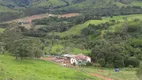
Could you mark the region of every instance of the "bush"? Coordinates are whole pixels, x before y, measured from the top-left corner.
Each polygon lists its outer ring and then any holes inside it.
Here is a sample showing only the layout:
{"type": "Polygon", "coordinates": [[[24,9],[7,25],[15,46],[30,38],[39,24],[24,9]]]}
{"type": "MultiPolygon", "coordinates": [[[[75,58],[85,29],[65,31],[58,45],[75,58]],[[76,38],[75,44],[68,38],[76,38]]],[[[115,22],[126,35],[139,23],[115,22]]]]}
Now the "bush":
{"type": "Polygon", "coordinates": [[[134,58],[129,58],[129,59],[125,61],[125,65],[127,68],[130,64],[131,65],[134,67],[138,67],[140,63],[140,61],[138,59],[134,58]]]}
{"type": "Polygon", "coordinates": [[[98,62],[102,68],[103,67],[105,66],[105,60],[104,59],[100,59],[99,61],[98,59],[98,62]]]}
{"type": "Polygon", "coordinates": [[[137,71],[137,78],[138,76],[139,80],[142,80],[142,75],[141,77],[142,73],[142,65],[137,71]]]}
{"type": "Polygon", "coordinates": [[[101,67],[100,64],[95,63],[94,66],[95,67],[101,67]]]}
{"type": "Polygon", "coordinates": [[[135,21],[133,22],[137,22],[141,20],[137,18],[133,20],[135,21]]]}
{"type": "Polygon", "coordinates": [[[106,66],[108,68],[113,68],[114,67],[113,64],[111,64],[107,63],[106,66]]]}
{"type": "Polygon", "coordinates": [[[94,64],[89,62],[88,62],[87,61],[86,66],[92,66],[94,64]]]}
{"type": "Polygon", "coordinates": [[[115,60],[114,62],[114,66],[115,68],[119,68],[124,67],[124,61],[122,60],[115,60]]]}
{"type": "Polygon", "coordinates": [[[128,68],[133,68],[133,66],[131,65],[129,65],[128,68]]]}
{"type": "Polygon", "coordinates": [[[142,60],[142,54],[138,54],[136,57],[137,59],[142,60]]]}

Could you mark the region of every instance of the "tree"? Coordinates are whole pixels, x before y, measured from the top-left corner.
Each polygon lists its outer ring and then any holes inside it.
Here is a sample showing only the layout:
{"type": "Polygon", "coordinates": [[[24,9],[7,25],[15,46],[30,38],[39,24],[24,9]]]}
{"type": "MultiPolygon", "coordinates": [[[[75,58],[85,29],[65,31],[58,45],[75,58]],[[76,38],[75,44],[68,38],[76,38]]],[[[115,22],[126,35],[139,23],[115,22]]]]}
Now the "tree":
{"type": "Polygon", "coordinates": [[[23,37],[22,34],[21,30],[17,23],[12,23],[10,24],[8,25],[10,26],[7,26],[6,30],[2,33],[0,38],[1,42],[2,44],[3,42],[4,47],[7,51],[11,51],[10,50],[13,45],[14,41],[22,38],[23,37]]]}
{"type": "Polygon", "coordinates": [[[130,65],[132,65],[134,67],[138,67],[140,63],[140,61],[138,59],[134,58],[129,58],[129,59],[125,61],[126,68],[127,67],[130,65]]]}
{"type": "Polygon", "coordinates": [[[42,46],[40,40],[39,39],[31,38],[25,38],[23,39],[22,39],[15,41],[13,47],[11,48],[11,52],[16,58],[16,60],[19,56],[21,59],[21,61],[24,57],[28,57],[32,58],[37,57],[38,58],[42,56],[42,51],[41,50],[42,46]]]}
{"type": "Polygon", "coordinates": [[[98,62],[101,66],[102,67],[104,67],[106,64],[105,59],[99,59],[98,62]]]}
{"type": "Polygon", "coordinates": [[[114,66],[115,68],[119,68],[124,67],[124,61],[122,60],[115,60],[114,62],[114,66]]]}
{"type": "Polygon", "coordinates": [[[3,54],[4,54],[5,51],[4,46],[5,46],[3,42],[0,42],[0,53],[3,54]]]}

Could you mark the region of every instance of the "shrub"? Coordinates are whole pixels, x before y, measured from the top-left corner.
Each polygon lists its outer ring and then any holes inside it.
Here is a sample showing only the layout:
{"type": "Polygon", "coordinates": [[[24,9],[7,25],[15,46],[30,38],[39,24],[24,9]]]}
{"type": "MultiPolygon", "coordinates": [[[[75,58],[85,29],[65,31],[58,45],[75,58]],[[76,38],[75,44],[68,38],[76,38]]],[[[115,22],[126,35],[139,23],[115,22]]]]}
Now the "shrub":
{"type": "Polygon", "coordinates": [[[100,64],[95,63],[94,66],[95,67],[100,67],[100,64]]]}
{"type": "Polygon", "coordinates": [[[114,67],[113,64],[107,63],[106,66],[108,68],[113,68],[114,67]]]}
{"type": "Polygon", "coordinates": [[[104,59],[100,59],[99,61],[98,59],[98,62],[102,68],[103,67],[105,66],[105,60],[104,59]]]}
{"type": "Polygon", "coordinates": [[[134,22],[140,21],[140,19],[136,18],[135,20],[134,18],[134,22]]]}
{"type": "Polygon", "coordinates": [[[114,66],[115,68],[119,68],[124,67],[124,61],[122,60],[115,60],[114,62],[114,66]]]}
{"type": "Polygon", "coordinates": [[[142,54],[138,54],[136,57],[137,59],[142,60],[142,54]]]}
{"type": "Polygon", "coordinates": [[[92,66],[94,64],[89,62],[88,62],[87,61],[86,66],[92,66]]]}
{"type": "Polygon", "coordinates": [[[128,32],[135,32],[139,31],[140,26],[136,23],[134,24],[135,23],[131,24],[128,26],[128,32]]]}
{"type": "Polygon", "coordinates": [[[129,58],[129,59],[125,61],[125,65],[127,68],[130,64],[131,65],[134,67],[138,67],[140,63],[140,61],[138,59],[134,58],[129,58]]]}
{"type": "Polygon", "coordinates": [[[138,76],[139,80],[142,80],[142,75],[141,77],[142,73],[142,65],[137,71],[137,78],[138,76]]]}
{"type": "Polygon", "coordinates": [[[129,65],[128,68],[133,68],[133,66],[131,65],[129,65]]]}

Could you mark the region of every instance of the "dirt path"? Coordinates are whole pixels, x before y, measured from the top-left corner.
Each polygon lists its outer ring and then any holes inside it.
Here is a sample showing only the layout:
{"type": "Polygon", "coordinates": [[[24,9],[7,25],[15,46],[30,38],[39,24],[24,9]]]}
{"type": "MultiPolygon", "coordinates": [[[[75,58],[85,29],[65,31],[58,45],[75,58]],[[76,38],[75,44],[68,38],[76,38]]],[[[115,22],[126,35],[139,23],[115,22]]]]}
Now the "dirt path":
{"type": "Polygon", "coordinates": [[[80,14],[78,13],[70,13],[58,15],[51,14],[45,13],[47,14],[42,14],[29,16],[22,18],[17,19],[10,21],[8,21],[8,23],[13,22],[31,22],[33,20],[38,19],[47,18],[51,16],[57,16],[59,18],[66,17],[67,18],[77,16],[80,14]]]}
{"type": "Polygon", "coordinates": [[[114,79],[108,78],[107,78],[104,76],[97,74],[89,72],[88,74],[94,76],[95,76],[104,80],[112,80],[114,79]]]}

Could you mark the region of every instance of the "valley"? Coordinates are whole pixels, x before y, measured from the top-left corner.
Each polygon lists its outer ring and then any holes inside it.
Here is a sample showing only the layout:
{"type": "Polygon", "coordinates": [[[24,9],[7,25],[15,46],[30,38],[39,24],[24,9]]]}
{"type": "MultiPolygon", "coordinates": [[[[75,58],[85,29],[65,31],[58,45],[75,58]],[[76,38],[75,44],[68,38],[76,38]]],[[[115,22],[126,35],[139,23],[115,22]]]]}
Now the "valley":
{"type": "Polygon", "coordinates": [[[142,65],[142,5],[141,7],[142,1],[140,0],[0,0],[0,80],[141,80],[142,70],[141,71],[142,65]]]}

